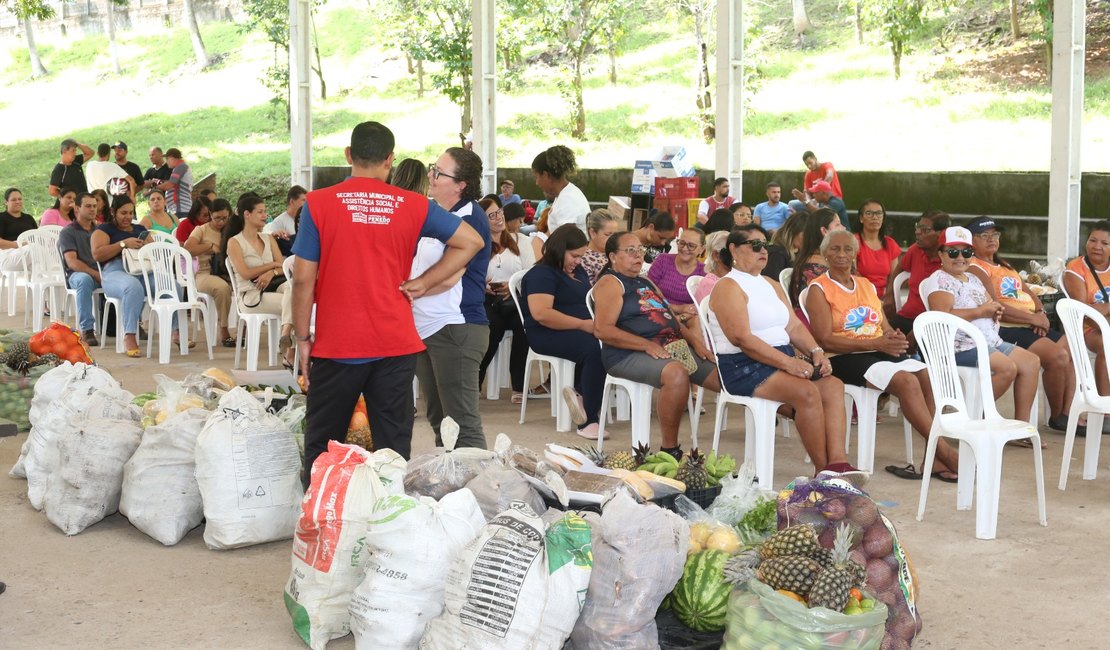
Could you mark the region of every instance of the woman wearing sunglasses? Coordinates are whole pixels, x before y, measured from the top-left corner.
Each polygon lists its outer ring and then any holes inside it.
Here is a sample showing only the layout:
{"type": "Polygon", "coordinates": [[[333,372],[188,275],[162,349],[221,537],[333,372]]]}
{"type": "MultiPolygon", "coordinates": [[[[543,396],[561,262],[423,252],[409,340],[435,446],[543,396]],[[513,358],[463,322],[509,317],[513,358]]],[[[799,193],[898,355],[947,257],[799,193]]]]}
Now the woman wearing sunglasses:
{"type": "Polygon", "coordinates": [[[705,235],[700,229],[684,229],[676,241],[677,253],[668,253],[657,256],[647,275],[648,279],[658,287],[680,320],[684,322],[696,320],[696,309],[686,288],[686,279],[692,276],[705,276],[704,264],[698,259],[704,249],[705,235]]]}
{"type": "MultiPolygon", "coordinates": [[[[829,271],[810,284],[805,303],[814,337],[821,346],[830,352],[833,375],[847,384],[885,391],[898,397],[906,417],[919,434],[927,439],[932,425],[934,406],[925,364],[905,356],[910,345],[905,335],[889,326],[883,317],[881,304],[876,288],[868,278],[853,272],[860,247],[857,237],[846,231],[830,231],[822,241],[821,252],[829,264],[829,271]]],[[[942,440],[938,441],[936,458],[931,469],[932,477],[947,482],[957,482],[958,459],[956,452],[942,440]]],[[[923,476],[912,466],[889,465],[885,470],[901,478],[919,481],[923,476]]]]}
{"type": "MultiPolygon", "coordinates": [[[[661,448],[679,460],[683,454],[678,442],[678,430],[692,385],[699,385],[719,393],[720,386],[710,353],[695,331],[674,312],[664,291],[650,280],[639,276],[644,260],[644,248],[635,234],[627,231],[611,235],[605,247],[609,262],[594,288],[595,310],[594,333],[602,343],[602,357],[607,373],[613,376],[651,385],[660,390],[657,408],[662,438],[661,448]]],[[[696,236],[687,241],[698,241],[696,236]]],[[[700,231],[686,230],[691,234],[700,231]]]]}
{"type": "Polygon", "coordinates": [[[884,311],[891,326],[899,330],[912,339],[913,320],[926,309],[919,291],[920,283],[941,268],[941,263],[938,253],[939,233],[952,224],[948,214],[938,210],[931,210],[922,214],[915,225],[915,243],[909,246],[900,260],[896,263],[888,281],[888,286],[893,286],[893,281],[902,271],[910,274],[908,282],[908,297],[901,309],[896,309],[894,291],[885,291],[882,297],[884,311]]]}
{"type": "MultiPolygon", "coordinates": [[[[1002,340],[999,335],[999,321],[1004,311],[1003,305],[991,297],[983,283],[969,269],[974,254],[972,233],[964,227],[949,227],[944,230],[939,239],[941,266],[929,279],[934,285],[931,293],[924,297],[930,310],[946,312],[967,320],[982,332],[989,348],[989,360],[995,401],[1013,384],[1014,389],[1015,418],[1028,421],[1038,385],[1040,362],[1035,354],[1002,340]]],[[[973,340],[965,333],[958,333],[954,342],[956,365],[974,367],[977,363],[977,353],[973,340]]]]}
{"type": "Polygon", "coordinates": [[[714,287],[709,301],[708,326],[716,353],[722,383],[732,395],[753,396],[785,403],[795,411],[795,423],[805,448],[817,471],[839,475],[859,473],[846,461],[845,436],[844,384],[832,375],[831,363],[820,346],[794,313],[783,290],[776,281],[761,275],[768,258],[766,232],[754,224],[734,230],[728,237],[726,249],[721,252],[721,260],[731,269],[714,287]]]}
{"type": "Polygon", "coordinates": [[[1045,391],[1050,411],[1049,428],[1066,432],[1067,416],[1075,389],[1075,378],[1066,340],[1062,334],[1052,329],[1039,298],[1025,290],[1020,276],[1007,261],[998,255],[1003,228],[988,216],[980,216],[968,223],[967,228],[972,234],[975,255],[968,270],[982,282],[991,298],[999,302],[1003,308],[999,331],[1000,338],[1038,356],[1042,367],[1045,391]]]}

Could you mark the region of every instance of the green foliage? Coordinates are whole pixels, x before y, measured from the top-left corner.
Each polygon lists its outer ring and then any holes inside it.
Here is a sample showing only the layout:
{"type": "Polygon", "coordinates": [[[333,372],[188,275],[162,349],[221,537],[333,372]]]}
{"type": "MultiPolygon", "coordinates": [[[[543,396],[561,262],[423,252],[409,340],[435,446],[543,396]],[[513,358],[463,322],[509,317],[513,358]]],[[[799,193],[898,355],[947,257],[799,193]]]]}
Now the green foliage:
{"type": "Polygon", "coordinates": [[[0,0],[0,6],[10,11],[21,21],[27,18],[43,20],[53,17],[55,14],[54,8],[47,3],[46,0],[0,0]]]}
{"type": "Polygon", "coordinates": [[[1023,119],[1048,119],[1051,113],[1051,102],[1049,97],[1045,96],[1038,97],[1006,98],[993,98],[980,108],[981,117],[991,121],[1015,121],[1023,119]]]}
{"type": "Polygon", "coordinates": [[[901,57],[910,51],[911,39],[923,29],[928,0],[860,0],[865,23],[880,30],[891,49],[895,78],[901,78],[901,57]]]}
{"type": "Polygon", "coordinates": [[[754,137],[812,127],[815,123],[835,116],[835,114],[827,114],[821,111],[812,109],[802,109],[802,110],[778,112],[774,113],[768,112],[747,113],[744,127],[745,135],[754,137]]]}

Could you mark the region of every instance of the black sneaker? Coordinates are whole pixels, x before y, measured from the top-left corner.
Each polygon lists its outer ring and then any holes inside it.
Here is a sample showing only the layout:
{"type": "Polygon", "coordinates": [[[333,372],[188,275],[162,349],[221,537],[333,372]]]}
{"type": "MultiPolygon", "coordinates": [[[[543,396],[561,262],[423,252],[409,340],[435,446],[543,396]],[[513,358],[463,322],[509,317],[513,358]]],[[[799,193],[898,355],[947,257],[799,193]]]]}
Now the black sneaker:
{"type": "Polygon", "coordinates": [[[81,337],[85,344],[89,347],[97,347],[99,343],[94,330],[87,330],[82,333],[81,337]]]}

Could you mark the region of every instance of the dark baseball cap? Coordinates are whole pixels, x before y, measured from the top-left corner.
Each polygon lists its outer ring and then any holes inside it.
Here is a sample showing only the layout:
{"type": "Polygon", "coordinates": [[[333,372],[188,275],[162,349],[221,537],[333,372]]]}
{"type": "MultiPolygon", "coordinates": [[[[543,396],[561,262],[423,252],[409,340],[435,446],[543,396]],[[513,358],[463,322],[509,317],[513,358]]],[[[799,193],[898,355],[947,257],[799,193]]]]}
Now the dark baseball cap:
{"type": "Polygon", "coordinates": [[[122,141],[116,141],[112,146],[113,149],[119,149],[128,150],[128,147],[126,143],[122,141]]]}
{"type": "Polygon", "coordinates": [[[967,223],[965,227],[974,235],[980,234],[991,229],[996,230],[1000,232],[1004,230],[1004,227],[994,221],[991,217],[985,216],[979,216],[967,223]]]}

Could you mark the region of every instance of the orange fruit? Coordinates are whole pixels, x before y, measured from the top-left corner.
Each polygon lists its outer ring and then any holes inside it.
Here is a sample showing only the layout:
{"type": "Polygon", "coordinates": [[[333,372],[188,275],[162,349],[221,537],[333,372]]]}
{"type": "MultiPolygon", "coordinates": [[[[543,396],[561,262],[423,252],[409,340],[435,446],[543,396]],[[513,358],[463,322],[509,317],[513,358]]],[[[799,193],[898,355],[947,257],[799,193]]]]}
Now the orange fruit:
{"type": "Polygon", "coordinates": [[[780,589],[775,592],[802,603],[806,603],[805,599],[796,593],[788,590],[780,589]]]}

